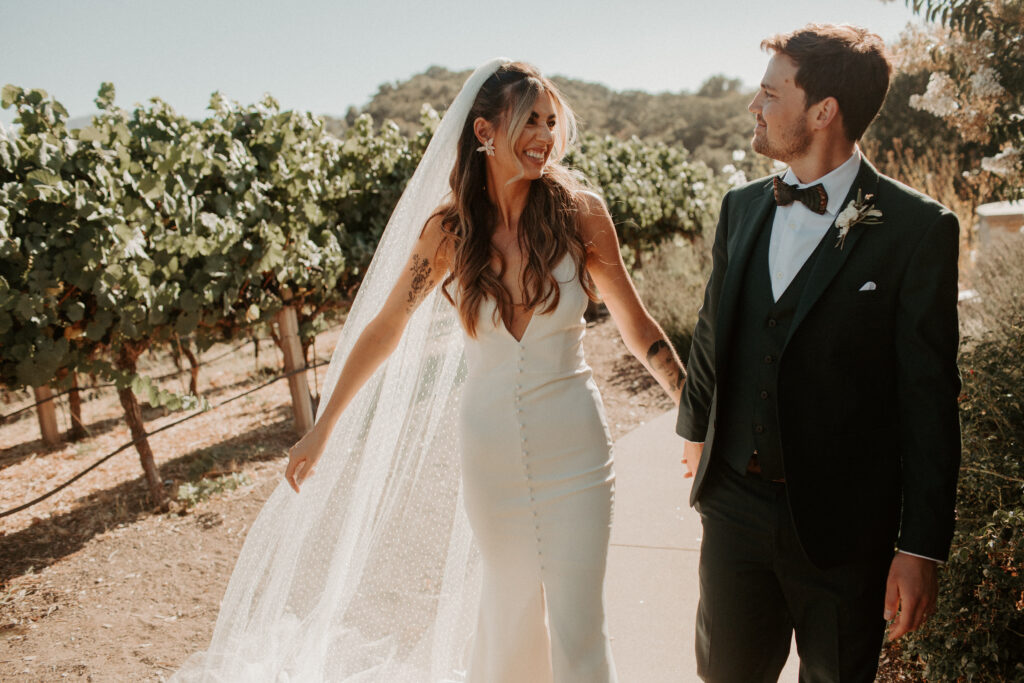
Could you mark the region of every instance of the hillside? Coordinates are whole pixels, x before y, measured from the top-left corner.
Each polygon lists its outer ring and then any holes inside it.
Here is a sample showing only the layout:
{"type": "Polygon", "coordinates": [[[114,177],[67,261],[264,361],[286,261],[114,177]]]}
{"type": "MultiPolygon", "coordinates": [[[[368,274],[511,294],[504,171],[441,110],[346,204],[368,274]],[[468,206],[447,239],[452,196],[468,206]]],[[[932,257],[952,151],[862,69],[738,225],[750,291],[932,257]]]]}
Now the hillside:
{"type": "MultiPolygon", "coordinates": [[[[551,78],[567,98],[579,118],[581,131],[611,135],[623,139],[636,136],[648,141],[682,145],[713,167],[719,168],[731,160],[731,150],[748,148],[751,129],[751,119],[746,107],[752,94],[744,90],[738,80],[718,75],[710,77],[695,93],[675,92],[654,94],[636,90],[617,91],[600,84],[559,76],[551,78]]],[[[441,66],[433,66],[407,80],[382,84],[370,102],[362,108],[350,108],[344,120],[329,119],[329,129],[339,133],[360,114],[369,113],[377,123],[392,119],[406,134],[418,129],[421,107],[426,104],[442,112],[454,98],[470,71],[451,71],[441,66]]]]}

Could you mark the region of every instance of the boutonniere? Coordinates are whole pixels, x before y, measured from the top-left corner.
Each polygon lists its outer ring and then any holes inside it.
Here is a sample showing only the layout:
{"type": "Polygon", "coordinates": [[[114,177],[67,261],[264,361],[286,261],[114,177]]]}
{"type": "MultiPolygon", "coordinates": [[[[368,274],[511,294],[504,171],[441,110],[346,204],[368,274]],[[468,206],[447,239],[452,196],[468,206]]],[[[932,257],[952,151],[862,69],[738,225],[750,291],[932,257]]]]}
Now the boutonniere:
{"type": "Polygon", "coordinates": [[[866,225],[881,223],[882,212],[874,207],[874,194],[862,195],[861,189],[858,189],[857,197],[853,200],[841,211],[836,220],[836,226],[839,232],[836,247],[842,249],[849,229],[860,222],[866,225]]]}

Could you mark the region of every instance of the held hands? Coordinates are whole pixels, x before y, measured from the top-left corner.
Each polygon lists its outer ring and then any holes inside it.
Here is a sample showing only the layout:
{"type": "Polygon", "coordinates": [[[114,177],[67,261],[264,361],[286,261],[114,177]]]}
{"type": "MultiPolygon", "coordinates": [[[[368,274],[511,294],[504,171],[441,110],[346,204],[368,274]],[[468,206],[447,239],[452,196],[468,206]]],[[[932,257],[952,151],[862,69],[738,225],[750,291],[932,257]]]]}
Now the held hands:
{"type": "Polygon", "coordinates": [[[683,457],[681,461],[686,467],[687,471],[684,477],[689,478],[693,477],[697,471],[698,466],[701,458],[704,445],[703,443],[697,443],[684,440],[683,457]]]}
{"type": "Polygon", "coordinates": [[[304,480],[315,473],[315,466],[321,456],[325,446],[325,439],[315,427],[289,449],[289,461],[285,473],[285,477],[290,486],[298,493],[304,480]]]}
{"type": "Polygon", "coordinates": [[[892,641],[909,632],[918,629],[934,611],[937,598],[938,586],[935,560],[920,557],[897,551],[891,564],[886,586],[884,605],[884,618],[890,622],[888,640],[892,641]]]}

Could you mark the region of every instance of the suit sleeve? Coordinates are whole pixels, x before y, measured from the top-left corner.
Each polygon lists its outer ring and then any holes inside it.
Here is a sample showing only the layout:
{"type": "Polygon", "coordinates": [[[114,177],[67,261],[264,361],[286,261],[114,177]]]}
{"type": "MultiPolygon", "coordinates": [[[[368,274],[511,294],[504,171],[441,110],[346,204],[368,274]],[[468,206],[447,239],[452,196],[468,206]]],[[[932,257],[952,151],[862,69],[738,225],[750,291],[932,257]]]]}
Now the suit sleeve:
{"type": "Polygon", "coordinates": [[[727,193],[722,203],[712,251],[712,271],[705,289],[704,299],[693,334],[690,351],[686,365],[687,375],[680,401],[676,429],[677,433],[688,441],[699,442],[705,441],[716,383],[715,370],[715,332],[714,327],[718,303],[727,266],[728,218],[728,206],[731,193],[727,193]]]}
{"type": "Polygon", "coordinates": [[[902,467],[902,511],[898,547],[905,552],[942,560],[948,556],[954,525],[954,509],[961,448],[958,403],[961,384],[956,362],[959,343],[957,300],[959,226],[955,215],[943,212],[917,245],[901,282],[895,344],[897,350],[901,461],[902,467]]]}

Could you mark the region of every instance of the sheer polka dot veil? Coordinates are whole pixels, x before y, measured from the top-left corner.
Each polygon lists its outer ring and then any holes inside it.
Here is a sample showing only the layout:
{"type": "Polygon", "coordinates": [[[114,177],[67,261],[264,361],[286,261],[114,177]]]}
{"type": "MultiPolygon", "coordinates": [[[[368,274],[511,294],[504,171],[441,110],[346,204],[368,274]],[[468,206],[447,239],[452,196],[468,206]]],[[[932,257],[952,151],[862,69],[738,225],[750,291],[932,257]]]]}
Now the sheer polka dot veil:
{"type": "MultiPolygon", "coordinates": [[[[480,592],[477,559],[461,499],[456,407],[465,372],[462,334],[455,309],[435,289],[413,315],[396,350],[354,399],[333,428],[325,454],[298,495],[282,481],[253,524],[229,582],[209,650],[192,655],[172,681],[265,681],[428,682],[461,680],[480,592]]],[[[404,266],[425,222],[447,195],[459,135],[480,86],[506,60],[492,60],[472,73],[443,119],[391,217],[346,322],[326,376],[321,406],[325,406],[343,365],[359,334],[380,309],[404,266]]]]}

